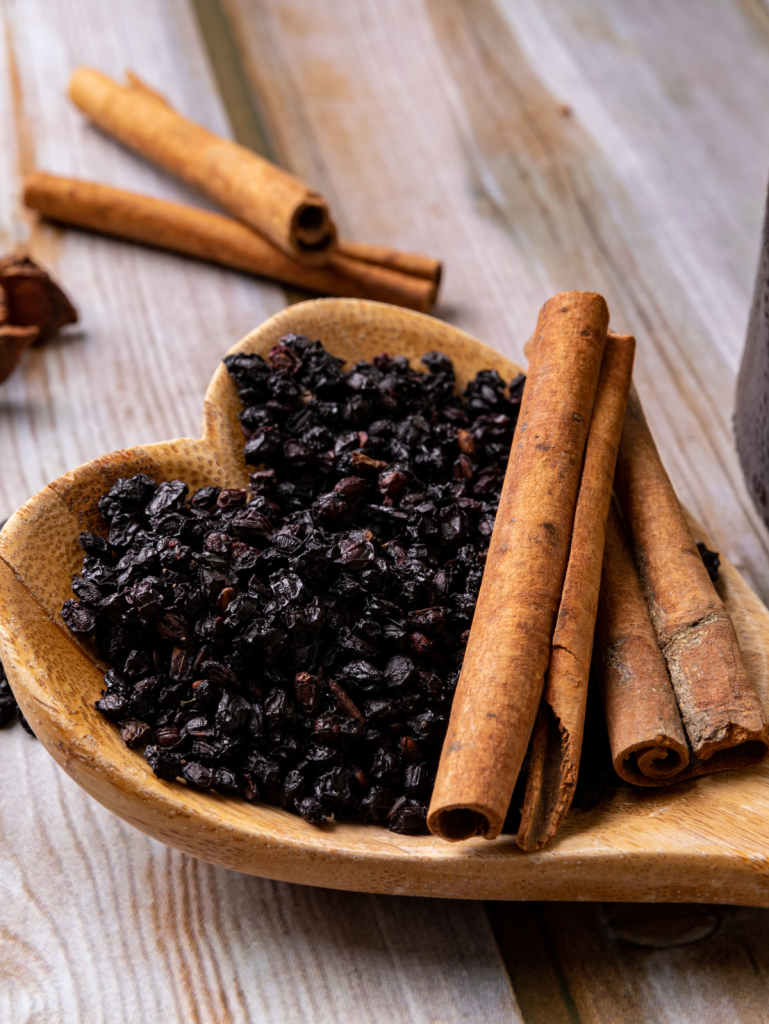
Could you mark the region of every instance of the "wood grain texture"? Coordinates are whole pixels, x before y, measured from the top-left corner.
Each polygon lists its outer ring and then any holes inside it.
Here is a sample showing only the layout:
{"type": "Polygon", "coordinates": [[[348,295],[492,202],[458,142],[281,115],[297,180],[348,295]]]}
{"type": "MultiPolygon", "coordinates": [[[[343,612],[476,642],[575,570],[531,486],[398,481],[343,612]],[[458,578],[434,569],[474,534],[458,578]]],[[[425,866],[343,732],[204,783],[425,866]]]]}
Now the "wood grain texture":
{"type": "Polygon", "coordinates": [[[496,904],[488,907],[527,1024],[722,1024],[727,1021],[742,1024],[759,1024],[766,1019],[769,912],[753,908],[715,907],[711,905],[661,906],[618,904],[496,904]]]}
{"type": "Polygon", "coordinates": [[[61,472],[105,451],[166,436],[198,433],[200,398],[221,354],[243,333],[285,304],[280,289],[231,272],[83,233],[30,224],[19,202],[20,173],[38,167],[82,176],[172,199],[199,202],[189,192],[94,130],[66,99],[65,88],[72,67],[89,62],[121,76],[126,65],[161,85],[180,109],[189,110],[212,130],[228,133],[225,115],[216,95],[193,19],[184,3],[149,0],[105,6],[90,0],[65,3],[54,0],[28,0],[5,5],[6,47],[0,49],[0,81],[4,82],[0,113],[8,127],[0,174],[5,239],[30,240],[33,255],[53,271],[78,302],[82,325],[48,345],[31,349],[0,395],[0,509],[8,516],[23,500],[61,472]],[[166,314],[172,308],[175,322],[171,329],[166,314]]]}
{"type": "Polygon", "coordinates": [[[458,1024],[479,1020],[505,1024],[521,1020],[487,921],[467,903],[334,892],[271,882],[213,867],[183,855],[131,829],[93,801],[59,770],[43,748],[17,727],[0,733],[4,778],[15,782],[0,789],[0,833],[2,840],[0,883],[0,1020],[13,1024],[105,1024],[159,1020],[177,1024],[327,1024],[403,1024],[458,1024]]]}
{"type": "Polygon", "coordinates": [[[284,162],[325,194],[338,214],[341,235],[434,253],[446,261],[441,315],[514,358],[518,358],[540,305],[553,292],[574,287],[595,290],[607,296],[614,328],[637,336],[636,381],[666,465],[682,499],[763,596],[769,596],[769,537],[747,497],[734,449],[731,422],[735,375],[744,336],[760,231],[769,139],[762,98],[769,85],[769,19],[760,5],[736,0],[702,9],[691,0],[678,4],[518,0],[388,0],[362,5],[350,0],[226,0],[274,148],[284,162]]]}
{"type": "MultiPolygon", "coordinates": [[[[42,747],[16,727],[0,734],[4,780],[0,799],[0,1021],[76,1024],[163,1019],[172,1022],[309,1022],[474,1020],[489,1012],[494,1022],[520,1019],[483,910],[474,904],[339,894],[269,882],[210,867],[150,840],[97,805],[61,772],[42,747]]],[[[106,451],[171,435],[198,434],[202,395],[219,358],[234,341],[285,303],[281,290],[237,274],[109,240],[33,225],[18,202],[20,179],[34,167],[83,176],[185,203],[201,200],[89,127],[64,97],[71,69],[85,62],[119,76],[128,66],[164,90],[174,103],[216,132],[230,132],[193,15],[184,0],[10,0],[2,6],[4,45],[0,47],[0,116],[5,144],[0,155],[0,240],[4,246],[26,241],[77,300],[83,322],[77,330],[27,354],[0,394],[0,521],[52,478],[106,451]]]]}

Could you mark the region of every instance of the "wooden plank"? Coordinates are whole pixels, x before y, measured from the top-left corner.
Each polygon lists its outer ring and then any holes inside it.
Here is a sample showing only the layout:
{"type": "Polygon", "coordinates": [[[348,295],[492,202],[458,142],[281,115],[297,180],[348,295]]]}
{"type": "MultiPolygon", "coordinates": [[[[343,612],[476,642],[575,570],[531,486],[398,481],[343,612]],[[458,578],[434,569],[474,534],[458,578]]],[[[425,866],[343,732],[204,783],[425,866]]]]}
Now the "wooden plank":
{"type": "Polygon", "coordinates": [[[765,1019],[768,991],[766,947],[769,934],[769,910],[689,905],[581,904],[556,903],[550,904],[491,904],[492,918],[527,1024],[608,1022],[618,1024],[721,1024],[725,1021],[759,1021],[765,1019]],[[523,975],[519,966],[530,961],[532,948],[548,951],[538,958],[530,976],[523,975]],[[550,970],[549,987],[536,986],[537,975],[550,970]],[[549,996],[554,1012],[540,1003],[543,991],[549,996]]]}
{"type": "Polygon", "coordinates": [[[17,727],[1,735],[4,785],[0,789],[0,828],[2,836],[0,887],[0,1020],[90,1024],[115,1021],[224,1022],[299,1022],[383,1024],[483,1021],[504,1024],[521,1020],[489,926],[478,905],[454,901],[369,896],[275,883],[216,868],[178,853],[129,828],[89,798],[58,769],[38,744],[17,727]]]}
{"type": "MultiPolygon", "coordinates": [[[[4,786],[0,788],[0,1019],[89,1023],[114,1020],[221,1021],[464,1021],[483,1017],[499,1022],[519,1019],[511,990],[482,907],[456,902],[375,898],[275,884],[213,868],[155,843],[101,809],[57,769],[44,750],[17,727],[1,735],[4,786]]],[[[7,244],[28,239],[33,253],[59,277],[80,308],[82,324],[66,337],[29,352],[0,397],[0,519],[53,477],[110,449],[185,434],[197,436],[205,387],[224,350],[285,303],[281,290],[223,270],[79,233],[32,227],[17,201],[20,176],[34,166],[197,203],[183,188],[88,127],[64,98],[69,73],[84,62],[119,77],[128,66],[164,91],[180,108],[224,135],[230,131],[187,0],[25,0],[4,10],[6,47],[0,49],[0,119],[7,142],[0,156],[0,229],[7,244]]]]}
{"type": "Polygon", "coordinates": [[[447,260],[441,314],[518,360],[542,300],[561,287],[589,287],[607,294],[615,326],[638,336],[637,381],[665,460],[681,496],[741,571],[769,598],[769,538],[746,494],[734,449],[731,422],[734,384],[755,268],[769,139],[761,98],[769,84],[769,43],[759,10],[733,0],[699,17],[692,6],[593,1],[577,8],[563,0],[518,3],[487,0],[387,0],[364,7],[351,0],[225,0],[275,150],[284,162],[327,195],[346,235],[433,252],[447,260]]]}
{"type": "Polygon", "coordinates": [[[45,347],[33,348],[4,389],[0,406],[0,510],[6,515],[52,478],[75,465],[113,448],[175,436],[198,435],[203,393],[221,355],[237,339],[284,304],[281,290],[240,275],[187,260],[80,233],[45,227],[32,231],[18,204],[19,176],[34,165],[172,198],[194,199],[185,189],[93,130],[66,100],[65,91],[70,71],[80,63],[94,64],[119,77],[128,66],[160,84],[172,100],[217,131],[229,132],[198,37],[196,25],[183,3],[110,6],[110,11],[85,0],[68,5],[35,0],[16,6],[7,20],[6,46],[0,54],[8,144],[1,157],[6,237],[20,240],[29,235],[32,252],[56,273],[80,309],[81,325],[45,347]]]}

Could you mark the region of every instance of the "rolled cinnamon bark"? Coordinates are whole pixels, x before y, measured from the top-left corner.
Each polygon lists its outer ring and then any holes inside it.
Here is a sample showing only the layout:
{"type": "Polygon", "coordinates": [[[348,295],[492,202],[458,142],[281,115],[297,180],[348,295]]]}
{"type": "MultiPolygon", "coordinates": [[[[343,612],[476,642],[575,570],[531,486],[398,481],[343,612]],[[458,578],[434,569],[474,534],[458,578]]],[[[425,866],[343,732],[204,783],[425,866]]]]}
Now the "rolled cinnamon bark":
{"type": "Polygon", "coordinates": [[[391,269],[399,272],[433,281],[437,289],[442,275],[442,261],[424,255],[404,252],[377,245],[339,240],[337,253],[360,261],[391,269]]]}
{"type": "Polygon", "coordinates": [[[592,293],[566,292],[549,299],[539,314],[536,344],[528,374],[477,605],[441,757],[428,816],[429,830],[447,840],[463,840],[479,833],[492,840],[501,830],[539,706],[567,563],[582,462],[608,324],[608,310],[602,297],[592,293]]]}
{"type": "Polygon", "coordinates": [[[600,595],[596,632],[596,661],[614,768],[618,775],[630,783],[641,786],[659,786],[679,781],[690,760],[690,753],[665,662],[659,647],[628,541],[616,507],[612,501],[606,528],[600,595]]]}
{"type": "Polygon", "coordinates": [[[288,284],[329,295],[373,299],[429,313],[438,288],[433,282],[334,254],[326,267],[311,267],[296,262],[262,236],[232,218],[184,205],[156,199],[99,184],[38,172],[25,179],[24,198],[26,205],[53,220],[194,256],[288,284]]]}
{"type": "Polygon", "coordinates": [[[135,78],[124,87],[94,69],[80,68],[72,76],[69,93],[74,103],[103,130],[212,198],[235,216],[261,233],[286,254],[307,264],[324,265],[336,246],[336,232],[324,199],[297,178],[242,146],[219,137],[183,117],[149,87],[135,78]]]}
{"type": "Polygon", "coordinates": [[[552,644],[552,652],[543,695],[533,734],[522,816],[516,842],[523,850],[539,850],[554,838],[572,802],[576,786],[581,752],[593,640],[601,579],[605,527],[610,504],[615,465],[632,375],[635,341],[634,337],[608,334],[590,424],[576,509],[568,564],[552,644]]]}
{"type": "Polygon", "coordinates": [[[769,730],[760,701],[747,673],[732,622],[705,568],[649,430],[635,389],[631,390],[617,461],[615,488],[660,649],[664,657],[692,753],[702,761],[715,762],[728,758],[732,764],[759,763],[769,757],[769,730]]]}

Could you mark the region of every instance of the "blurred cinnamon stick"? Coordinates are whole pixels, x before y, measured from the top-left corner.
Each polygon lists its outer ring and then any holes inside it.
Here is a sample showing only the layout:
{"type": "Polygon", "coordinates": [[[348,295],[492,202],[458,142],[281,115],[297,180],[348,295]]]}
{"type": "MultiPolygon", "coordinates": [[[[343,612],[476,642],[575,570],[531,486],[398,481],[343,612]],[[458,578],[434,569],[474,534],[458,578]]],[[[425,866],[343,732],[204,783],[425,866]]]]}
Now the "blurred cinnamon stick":
{"type": "Polygon", "coordinates": [[[428,826],[433,833],[447,840],[462,840],[479,833],[491,840],[500,833],[533,726],[542,693],[567,563],[582,463],[608,325],[606,301],[594,293],[566,292],[549,299],[538,316],[537,335],[481,587],[428,814],[428,826]]]}
{"type": "Polygon", "coordinates": [[[400,251],[377,245],[339,240],[337,253],[363,262],[387,268],[398,272],[432,281],[439,287],[442,274],[442,261],[424,255],[400,251]]]}
{"type": "Polygon", "coordinates": [[[524,850],[540,849],[554,838],[572,802],[576,786],[581,752],[591,658],[600,584],[606,522],[610,504],[615,465],[632,373],[636,339],[610,333],[606,342],[591,420],[578,496],[568,564],[552,644],[552,654],[533,736],[521,823],[516,842],[524,850]]]}
{"type": "Polygon", "coordinates": [[[769,757],[769,730],[760,701],[747,672],[731,620],[705,568],[646,421],[637,393],[633,388],[628,403],[617,462],[615,488],[658,643],[664,657],[692,755],[711,766],[705,770],[759,763],[769,757]]]}
{"type": "Polygon", "coordinates": [[[79,68],[72,76],[69,92],[71,99],[97,126],[146,158],[155,162],[213,199],[235,216],[261,233],[286,254],[301,262],[320,266],[326,263],[336,246],[336,231],[324,199],[294,176],[240,145],[219,137],[179,114],[160,96],[132,74],[126,87],[91,68],[79,68]]]}
{"type": "Polygon", "coordinates": [[[27,205],[49,219],[182,253],[323,294],[372,299],[426,312],[431,309],[438,289],[435,282],[341,255],[333,255],[325,267],[312,267],[296,262],[262,236],[234,219],[219,214],[94,183],[38,172],[25,179],[24,200],[27,205]]]}

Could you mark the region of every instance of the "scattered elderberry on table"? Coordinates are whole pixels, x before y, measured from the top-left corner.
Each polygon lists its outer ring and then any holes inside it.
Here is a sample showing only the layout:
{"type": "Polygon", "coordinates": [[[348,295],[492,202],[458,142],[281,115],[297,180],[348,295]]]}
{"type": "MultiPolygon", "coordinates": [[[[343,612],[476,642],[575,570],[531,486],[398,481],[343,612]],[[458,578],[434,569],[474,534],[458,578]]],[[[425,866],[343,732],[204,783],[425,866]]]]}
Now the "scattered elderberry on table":
{"type": "Polygon", "coordinates": [[[34,737],[34,733],[24,717],[17,703],[10,686],[4,668],[0,662],[0,727],[8,725],[18,719],[22,726],[30,735],[34,737]]]}
{"type": "Polygon", "coordinates": [[[332,816],[385,824],[394,832],[421,834],[474,609],[523,389],[522,375],[507,387],[496,371],[483,371],[457,396],[452,362],[435,351],[422,357],[427,372],[413,371],[405,358],[383,355],[348,370],[319,343],[294,334],[285,336],[269,355],[237,354],[224,360],[241,396],[246,463],[252,467],[249,490],[206,487],[190,495],[184,481],[155,482],[143,475],[120,479],[98,504],[107,525],[103,535],[81,534],[85,562],[62,612],[66,624],[111,663],[97,708],[117,725],[126,744],[143,750],[158,777],[281,806],[316,824],[332,816]]]}

